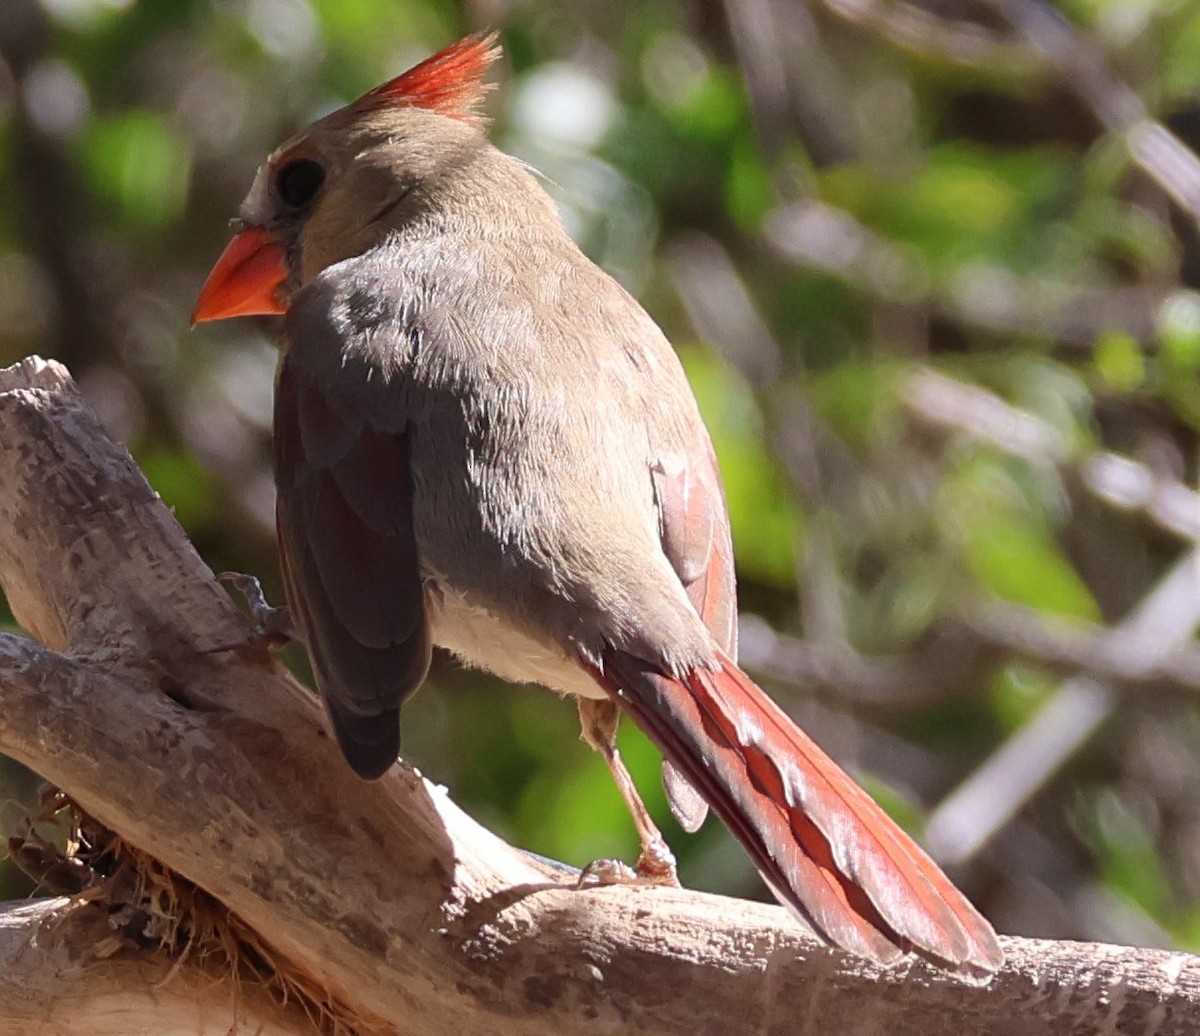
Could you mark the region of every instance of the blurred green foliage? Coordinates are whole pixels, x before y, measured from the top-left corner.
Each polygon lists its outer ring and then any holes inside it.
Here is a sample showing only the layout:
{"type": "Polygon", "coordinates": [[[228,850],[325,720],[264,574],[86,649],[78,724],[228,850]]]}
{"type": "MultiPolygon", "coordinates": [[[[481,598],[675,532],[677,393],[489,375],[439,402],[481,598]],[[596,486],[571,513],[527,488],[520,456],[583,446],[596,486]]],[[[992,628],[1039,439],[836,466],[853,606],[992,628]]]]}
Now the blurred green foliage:
{"type": "MultiPolygon", "coordinates": [[[[1130,97],[1192,145],[1200,135],[1200,5],[1192,0],[1068,0],[1057,9],[1021,2],[707,5],[694,0],[470,6],[410,0],[3,0],[0,27],[0,364],[36,351],[66,361],[113,433],[125,442],[214,568],[260,573],[278,600],[268,453],[273,329],[265,320],[187,330],[190,306],[259,160],[294,130],[473,28],[467,11],[494,10],[507,52],[493,104],[495,141],[540,169],[582,246],[639,294],[679,348],[720,454],[738,552],[743,608],[765,620],[744,643],[783,700],[911,829],[981,761],[1037,716],[1071,666],[1041,645],[987,634],[969,621],[980,604],[1018,607],[1054,637],[1065,620],[1117,623],[1185,552],[1187,540],[1149,517],[1102,502],[1084,476],[1088,456],[1110,450],[1141,465],[1139,476],[1179,489],[1195,483],[1200,432],[1200,239],[1195,216],[1169,197],[1153,165],[1139,169],[1104,104],[1130,97]],[[1074,77],[1013,26],[1030,9],[1052,17],[1031,23],[1089,56],[1096,81],[1074,77]],[[977,396],[932,412],[914,404],[914,377],[931,371],[977,396]],[[765,628],[797,637],[818,665],[775,665],[765,628]],[[932,648],[974,629],[950,663],[932,648]],[[905,11],[923,15],[924,35],[902,31],[905,11]]],[[[1165,676],[1132,681],[1113,718],[956,875],[1003,931],[1200,946],[1200,761],[1194,686],[1165,676]]],[[[572,862],[636,852],[633,832],[602,764],[578,740],[574,707],[535,690],[507,688],[442,659],[406,714],[405,755],[485,822],[522,846],[572,862]]],[[[655,813],[664,818],[688,883],[738,894],[764,894],[747,860],[715,823],[687,839],[666,818],[654,750],[630,730],[623,750],[655,813]]],[[[9,765],[6,796],[28,799],[33,785],[9,765]]]]}

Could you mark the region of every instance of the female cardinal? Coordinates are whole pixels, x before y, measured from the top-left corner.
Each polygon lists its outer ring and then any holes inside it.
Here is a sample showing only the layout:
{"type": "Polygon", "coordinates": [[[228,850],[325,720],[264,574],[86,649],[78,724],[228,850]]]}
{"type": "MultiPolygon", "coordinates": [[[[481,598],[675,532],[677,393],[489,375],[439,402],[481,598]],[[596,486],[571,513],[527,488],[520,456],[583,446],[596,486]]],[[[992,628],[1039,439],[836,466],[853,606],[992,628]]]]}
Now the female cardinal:
{"type": "Polygon", "coordinates": [[[710,805],[747,848],[772,891],[827,940],[882,965],[914,951],[967,975],[986,976],[1003,962],[994,931],[932,862],[736,665],[735,589],[728,521],[712,447],[680,365],[661,331],[632,297],[581,253],[563,229],[553,204],[524,165],[488,144],[478,112],[484,74],[499,52],[491,35],[461,41],[308,128],[269,156],[241,208],[242,228],[219,258],[198,299],[194,322],[251,314],[283,314],[282,358],[276,387],[274,434],[278,534],[286,594],[338,741],[349,764],[366,779],[381,775],[399,754],[399,707],[425,678],[433,643],[500,677],[577,695],[586,739],[604,755],[631,809],[643,843],[639,874],[673,881],[673,861],[613,747],[619,709],[626,711],[664,753],[668,798],[684,826],[694,831],[710,805]]]}

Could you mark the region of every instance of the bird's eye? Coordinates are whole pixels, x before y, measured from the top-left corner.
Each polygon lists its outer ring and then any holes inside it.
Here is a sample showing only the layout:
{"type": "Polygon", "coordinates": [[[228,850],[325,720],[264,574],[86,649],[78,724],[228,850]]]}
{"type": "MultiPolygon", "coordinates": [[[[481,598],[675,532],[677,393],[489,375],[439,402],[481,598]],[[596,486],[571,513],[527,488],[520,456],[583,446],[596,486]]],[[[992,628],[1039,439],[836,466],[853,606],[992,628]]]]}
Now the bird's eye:
{"type": "Polygon", "coordinates": [[[315,197],[325,178],[325,171],[317,162],[307,159],[297,159],[284,166],[276,176],[276,189],[279,196],[288,206],[298,209],[308,204],[315,197]]]}

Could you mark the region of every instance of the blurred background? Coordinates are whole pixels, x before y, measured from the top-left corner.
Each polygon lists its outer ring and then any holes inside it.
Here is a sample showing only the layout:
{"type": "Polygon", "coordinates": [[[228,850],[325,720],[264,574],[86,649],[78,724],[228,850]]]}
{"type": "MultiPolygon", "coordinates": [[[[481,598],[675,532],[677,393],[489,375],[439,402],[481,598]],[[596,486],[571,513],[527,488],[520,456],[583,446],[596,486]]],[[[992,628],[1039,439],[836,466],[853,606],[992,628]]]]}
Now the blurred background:
{"type": "MultiPolygon", "coordinates": [[[[0,365],[34,352],[66,362],[115,437],[126,443],[212,567],[258,574],[279,602],[268,456],[274,326],[262,319],[188,329],[188,313],[259,161],[293,131],[471,30],[498,27],[506,50],[489,103],[496,142],[538,168],[584,249],[638,294],[678,347],[713,433],[726,481],[739,563],[744,664],[926,845],[1003,932],[1200,949],[1200,589],[1197,469],[1200,410],[1200,161],[1200,2],[1184,0],[702,0],[0,0],[0,365]]],[[[578,739],[575,708],[538,690],[509,688],[442,659],[406,712],[405,756],[487,825],[521,846],[579,865],[601,855],[636,856],[635,836],[603,765],[578,739]]],[[[688,838],[668,819],[653,748],[627,728],[622,749],[678,854],[686,885],[768,899],[745,854],[716,821],[688,838]]],[[[19,816],[37,781],[9,762],[0,771],[6,821],[19,816]]],[[[29,890],[10,866],[1,890],[11,898],[29,890]]]]}

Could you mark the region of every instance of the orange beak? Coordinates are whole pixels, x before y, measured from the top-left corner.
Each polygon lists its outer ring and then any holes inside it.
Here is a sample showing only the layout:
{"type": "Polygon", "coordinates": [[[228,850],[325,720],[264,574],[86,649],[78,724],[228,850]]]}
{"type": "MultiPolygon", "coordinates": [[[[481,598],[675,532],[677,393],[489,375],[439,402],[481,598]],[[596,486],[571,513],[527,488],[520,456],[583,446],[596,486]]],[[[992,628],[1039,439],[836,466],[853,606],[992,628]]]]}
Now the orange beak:
{"type": "Polygon", "coordinates": [[[192,315],[192,324],[238,316],[283,314],[288,308],[283,293],[287,272],[283,247],[262,227],[247,227],[232,239],[214,265],[200,293],[192,315]]]}

